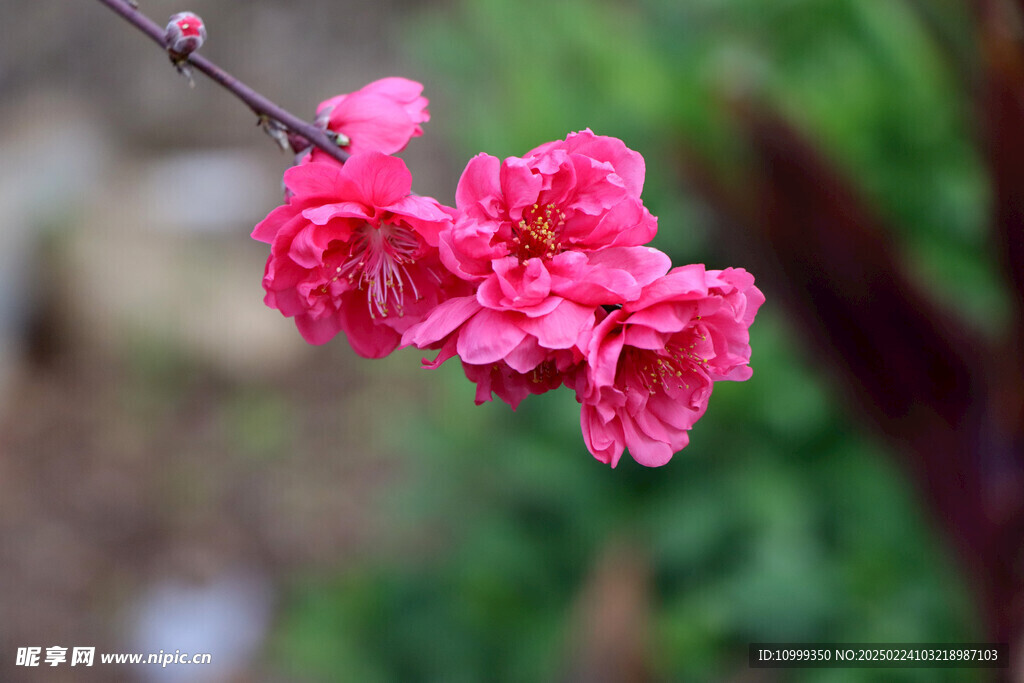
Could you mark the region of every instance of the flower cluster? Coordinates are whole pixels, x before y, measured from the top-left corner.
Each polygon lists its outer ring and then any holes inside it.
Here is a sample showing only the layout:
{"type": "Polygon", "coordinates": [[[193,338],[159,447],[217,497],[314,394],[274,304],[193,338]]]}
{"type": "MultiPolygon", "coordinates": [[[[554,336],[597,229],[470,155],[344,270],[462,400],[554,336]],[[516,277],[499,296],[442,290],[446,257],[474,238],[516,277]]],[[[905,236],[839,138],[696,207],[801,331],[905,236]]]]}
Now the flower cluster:
{"type": "Polygon", "coordinates": [[[640,200],[646,171],[643,157],[619,140],[585,130],[503,160],[482,153],[470,160],[457,185],[454,208],[411,193],[411,173],[394,153],[404,148],[429,117],[420,83],[390,77],[320,104],[319,120],[352,155],[343,166],[317,150],[284,174],[288,200],[257,225],[252,237],[272,245],[264,276],[265,302],[294,320],[308,342],[321,345],[342,331],[357,354],[377,358],[405,345],[438,351],[430,369],[457,355],[468,378],[477,385],[476,403],[498,397],[515,408],[524,397],[564,386],[573,389],[580,404],[584,443],[596,459],[615,467],[626,448],[638,463],[661,466],[688,443],[688,431],[705,411],[715,380],[746,380],[751,373],[748,329],[765,298],[744,269],[706,270],[701,264],[672,268],[669,256],[647,245],[657,233],[657,221],[640,200]]]}

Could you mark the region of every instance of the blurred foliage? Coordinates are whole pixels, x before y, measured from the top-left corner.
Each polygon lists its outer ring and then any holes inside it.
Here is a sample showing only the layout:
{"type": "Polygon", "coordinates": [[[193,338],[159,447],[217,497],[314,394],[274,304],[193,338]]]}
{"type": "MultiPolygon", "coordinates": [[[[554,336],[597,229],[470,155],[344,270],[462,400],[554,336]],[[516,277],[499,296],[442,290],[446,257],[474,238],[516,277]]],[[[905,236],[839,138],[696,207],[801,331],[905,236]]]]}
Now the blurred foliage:
{"type": "MultiPolygon", "coordinates": [[[[425,395],[396,396],[378,426],[394,451],[409,453],[407,484],[390,492],[387,512],[403,530],[390,550],[340,574],[296,577],[278,634],[275,660],[294,677],[312,680],[550,680],[562,673],[572,652],[573,608],[592,564],[611,538],[629,537],[645,549],[654,576],[649,653],[655,675],[670,680],[726,679],[746,669],[746,643],[753,641],[965,641],[981,637],[967,593],[906,480],[878,445],[857,432],[830,388],[803,359],[768,291],[768,301],[752,330],[754,378],[743,384],[720,383],[687,449],[664,468],[648,471],[626,457],[615,471],[590,460],[578,430],[578,408],[567,390],[528,399],[515,415],[502,404],[471,408],[472,388],[453,363],[425,379],[425,395]]],[[[976,146],[965,82],[974,66],[965,8],[942,0],[644,0],[638,3],[465,0],[450,8],[416,17],[408,32],[418,52],[440,75],[428,88],[434,117],[428,134],[447,134],[465,158],[480,151],[507,157],[585,127],[623,139],[648,160],[645,202],[661,220],[657,244],[678,262],[735,266],[700,201],[686,194],[673,161],[680,140],[713,161],[722,173],[741,178],[745,154],[731,128],[727,102],[739,92],[770,103],[802,126],[859,185],[892,225],[905,258],[919,277],[980,328],[995,332],[1004,324],[1006,307],[986,241],[987,181],[976,146]]],[[[979,670],[885,670],[888,681],[985,681],[979,670]]],[[[873,670],[789,670],[786,681],[881,681],[873,670]]]]}

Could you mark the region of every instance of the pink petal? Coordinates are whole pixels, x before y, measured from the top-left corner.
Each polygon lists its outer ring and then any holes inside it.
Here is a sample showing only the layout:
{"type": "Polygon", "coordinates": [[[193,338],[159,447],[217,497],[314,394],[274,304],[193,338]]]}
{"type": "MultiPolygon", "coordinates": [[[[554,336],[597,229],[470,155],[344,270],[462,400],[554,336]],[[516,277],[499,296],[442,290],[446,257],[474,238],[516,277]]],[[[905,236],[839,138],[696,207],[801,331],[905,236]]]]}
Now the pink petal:
{"type": "Polygon", "coordinates": [[[259,241],[270,244],[284,225],[295,218],[298,213],[296,207],[289,205],[284,205],[276,208],[270,212],[264,220],[257,224],[251,234],[251,237],[259,241]]]}
{"type": "Polygon", "coordinates": [[[572,209],[594,216],[598,215],[623,199],[626,193],[611,164],[578,154],[571,157],[575,173],[575,195],[572,205],[572,209]]]}
{"type": "Polygon", "coordinates": [[[516,257],[509,257],[493,261],[494,272],[502,293],[512,307],[537,305],[550,294],[551,277],[541,260],[536,258],[530,259],[524,264],[520,264],[516,257]]]}
{"type": "Polygon", "coordinates": [[[349,298],[341,308],[339,312],[340,323],[350,345],[357,354],[365,358],[383,358],[399,347],[400,335],[388,326],[383,324],[371,318],[365,301],[357,301],[363,297],[355,296],[349,298]]]}
{"type": "Polygon", "coordinates": [[[564,301],[561,297],[553,296],[548,296],[544,300],[537,304],[527,306],[523,305],[518,306],[514,309],[519,313],[529,318],[537,318],[548,315],[564,301]]]}
{"type": "Polygon", "coordinates": [[[515,322],[517,315],[482,309],[467,322],[460,332],[457,348],[462,360],[473,365],[484,365],[501,360],[513,350],[527,335],[515,322]]]}
{"type": "Polygon", "coordinates": [[[417,123],[411,119],[402,105],[387,97],[371,93],[359,92],[350,95],[343,101],[336,105],[329,117],[329,128],[348,137],[350,141],[349,152],[356,153],[374,151],[386,154],[391,154],[401,151],[418,131],[417,123]]]}
{"type": "Polygon", "coordinates": [[[666,275],[671,267],[671,260],[667,255],[651,247],[638,246],[634,247],[612,247],[589,253],[589,262],[591,266],[602,266],[606,268],[619,270],[627,272],[633,276],[639,285],[645,286],[666,275]]]}
{"type": "Polygon", "coordinates": [[[518,323],[524,331],[536,337],[541,346],[550,349],[568,349],[575,345],[586,328],[593,325],[594,317],[594,312],[593,308],[576,304],[569,301],[563,301],[551,313],[535,318],[525,317],[518,323]]]}
{"type": "Polygon", "coordinates": [[[635,461],[642,465],[649,467],[661,467],[670,461],[675,452],[668,444],[652,438],[640,430],[632,419],[623,415],[622,424],[623,433],[626,445],[635,461]]]}
{"type": "Polygon", "coordinates": [[[495,226],[461,216],[454,226],[440,232],[438,245],[441,260],[447,269],[462,279],[469,281],[478,280],[492,273],[491,262],[491,258],[500,258],[505,254],[501,247],[495,248],[490,245],[495,226]]]}
{"type": "Polygon", "coordinates": [[[314,345],[322,345],[334,338],[341,328],[339,322],[335,316],[329,315],[314,319],[309,315],[303,314],[295,316],[296,325],[300,333],[307,342],[314,345]]]}
{"type": "Polygon", "coordinates": [[[481,153],[472,158],[468,163],[459,180],[456,192],[456,206],[460,209],[466,209],[472,206],[478,206],[486,216],[493,218],[498,217],[497,200],[500,196],[499,171],[501,164],[500,160],[493,156],[481,153]]]}
{"type": "Polygon", "coordinates": [[[526,373],[532,371],[545,360],[550,352],[540,346],[534,338],[527,336],[518,346],[505,357],[505,363],[514,370],[520,373],[526,373]]]}
{"type": "Polygon", "coordinates": [[[385,207],[397,203],[411,192],[412,176],[402,159],[377,152],[365,152],[352,155],[344,165],[343,170],[353,181],[357,188],[353,198],[370,206],[385,207]]]}
{"type": "MultiPolygon", "coordinates": [[[[428,369],[436,369],[449,359],[457,355],[456,346],[456,339],[452,336],[444,343],[438,352],[437,356],[431,361],[425,358],[420,360],[422,367],[428,369]]],[[[406,345],[403,342],[403,347],[406,345]]]]}
{"type": "Polygon", "coordinates": [[[439,304],[427,318],[421,322],[408,329],[403,336],[402,342],[403,346],[411,344],[419,348],[427,348],[432,344],[445,338],[459,327],[475,313],[482,310],[474,295],[450,299],[439,304]]]}
{"type": "Polygon", "coordinates": [[[316,268],[323,264],[323,256],[329,243],[334,237],[334,232],[327,228],[322,226],[307,225],[295,237],[291,244],[288,255],[295,263],[306,268],[316,268]]]}
{"type": "Polygon", "coordinates": [[[647,286],[639,299],[626,305],[627,310],[639,310],[657,303],[670,300],[674,302],[705,299],[708,295],[704,266],[700,264],[693,264],[672,269],[667,275],[652,282],[647,286]]]}
{"type": "MultiPolygon", "coordinates": [[[[646,326],[630,324],[626,325],[622,336],[624,344],[635,348],[650,350],[658,350],[665,348],[666,336],[646,326]]],[[[633,323],[632,318],[629,323],[633,323]]]]}
{"type": "Polygon", "coordinates": [[[421,236],[426,243],[432,247],[439,246],[440,232],[451,227],[451,219],[448,213],[433,198],[410,195],[389,206],[383,208],[400,217],[421,236]]]}
{"type": "Polygon", "coordinates": [[[514,157],[508,157],[500,167],[500,184],[505,206],[508,207],[510,220],[517,221],[521,218],[523,208],[533,205],[537,201],[538,195],[544,183],[544,179],[540,174],[535,174],[525,160],[514,157]]]}
{"type": "MultiPolygon", "coordinates": [[[[650,398],[647,404],[647,408],[651,414],[665,424],[683,431],[690,429],[703,414],[703,410],[695,410],[689,405],[672,398],[664,392],[660,392],[650,398]]],[[[687,381],[692,383],[696,378],[690,377],[687,381]]],[[[704,405],[706,406],[706,399],[704,405]]]]}
{"type": "Polygon", "coordinates": [[[342,172],[343,167],[336,163],[318,162],[313,162],[291,167],[284,172],[284,183],[287,188],[306,205],[318,200],[331,201],[349,195],[354,187],[348,173],[342,172]]]}
{"type": "Polygon", "coordinates": [[[641,287],[665,275],[671,264],[668,256],[657,250],[649,247],[613,247],[589,253],[587,267],[576,267],[574,277],[565,277],[556,269],[555,274],[559,276],[553,283],[552,290],[567,299],[589,305],[617,304],[633,300],[641,295],[641,287]]]}
{"type": "Polygon", "coordinates": [[[599,249],[611,246],[636,246],[643,245],[651,241],[657,233],[657,219],[651,215],[638,198],[625,197],[598,217],[580,215],[567,222],[564,234],[575,243],[593,249],[599,249]]]}
{"type": "Polygon", "coordinates": [[[693,306],[667,304],[657,304],[635,312],[631,312],[629,318],[630,325],[636,327],[642,326],[662,334],[672,334],[685,329],[695,317],[696,313],[693,306]]]}
{"type": "Polygon", "coordinates": [[[373,218],[373,212],[362,203],[349,201],[328,204],[307,208],[302,211],[302,216],[316,225],[325,225],[334,218],[353,218],[365,220],[373,218]]]}
{"type": "Polygon", "coordinates": [[[596,459],[615,468],[623,454],[625,441],[619,421],[607,422],[603,421],[593,406],[582,404],[581,409],[581,431],[587,448],[596,459]]]}
{"type": "Polygon", "coordinates": [[[387,77],[372,82],[361,88],[359,92],[369,93],[384,96],[401,103],[411,103],[424,98],[420,97],[425,87],[420,83],[409,79],[398,77],[387,77]]]}
{"type": "Polygon", "coordinates": [[[492,393],[507,403],[515,410],[523,399],[530,394],[525,378],[511,370],[501,362],[485,366],[479,366],[463,363],[464,372],[469,379],[477,384],[475,403],[479,405],[492,399],[492,393]]]}
{"type": "Polygon", "coordinates": [[[642,155],[628,148],[623,141],[613,137],[594,135],[590,128],[569,135],[564,143],[564,149],[571,153],[582,154],[600,161],[607,161],[614,167],[615,171],[622,179],[624,186],[630,194],[639,197],[642,193],[645,175],[645,163],[642,155]]]}
{"type": "Polygon", "coordinates": [[[587,349],[588,364],[587,369],[588,384],[597,388],[614,386],[620,356],[622,351],[624,341],[622,334],[609,334],[618,328],[624,315],[620,309],[610,314],[594,328],[587,349]]]}
{"type": "Polygon", "coordinates": [[[551,289],[553,293],[572,301],[591,306],[597,306],[607,304],[617,304],[636,298],[641,293],[641,288],[632,275],[624,271],[598,267],[597,268],[583,267],[576,277],[569,277],[555,269],[551,289]]]}

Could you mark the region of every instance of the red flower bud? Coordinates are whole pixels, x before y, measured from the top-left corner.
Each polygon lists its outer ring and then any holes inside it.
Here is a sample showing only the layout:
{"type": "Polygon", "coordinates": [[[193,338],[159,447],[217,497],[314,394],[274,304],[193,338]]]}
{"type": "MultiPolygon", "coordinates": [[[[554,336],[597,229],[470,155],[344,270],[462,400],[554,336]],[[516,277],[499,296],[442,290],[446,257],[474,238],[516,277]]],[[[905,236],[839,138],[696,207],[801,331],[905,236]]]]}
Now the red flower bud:
{"type": "Polygon", "coordinates": [[[197,15],[191,12],[181,12],[172,16],[167,24],[165,38],[167,50],[175,62],[183,60],[202,45],[206,38],[206,30],[202,19],[197,15]]]}

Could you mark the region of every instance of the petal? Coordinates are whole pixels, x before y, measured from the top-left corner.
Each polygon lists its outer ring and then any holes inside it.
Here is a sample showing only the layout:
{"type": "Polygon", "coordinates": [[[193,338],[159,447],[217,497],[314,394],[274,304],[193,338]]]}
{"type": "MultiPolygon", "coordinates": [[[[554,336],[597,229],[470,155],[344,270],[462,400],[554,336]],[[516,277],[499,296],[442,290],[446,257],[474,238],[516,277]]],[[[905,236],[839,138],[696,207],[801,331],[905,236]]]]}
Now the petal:
{"type": "Polygon", "coordinates": [[[571,157],[575,178],[575,193],[571,205],[574,210],[591,215],[598,215],[623,200],[627,195],[619,177],[615,173],[611,164],[574,153],[571,157]]]}
{"type": "Polygon", "coordinates": [[[645,175],[645,163],[642,155],[628,148],[622,140],[612,137],[595,135],[588,128],[578,133],[570,134],[565,141],[565,149],[571,153],[582,154],[598,160],[610,162],[629,193],[637,197],[641,196],[645,175]]]}
{"type": "Polygon", "coordinates": [[[633,276],[639,285],[645,286],[666,275],[671,267],[671,260],[666,254],[654,248],[645,246],[633,247],[612,247],[589,253],[589,265],[594,266],[602,266],[606,268],[624,271],[633,276]]]}
{"type": "Polygon", "coordinates": [[[697,314],[696,307],[691,303],[675,304],[668,302],[661,304],[656,304],[638,311],[630,312],[631,303],[625,304],[623,309],[629,313],[629,325],[634,326],[643,326],[660,333],[672,334],[683,330],[691,324],[697,314]]]}
{"type": "Polygon", "coordinates": [[[361,92],[352,94],[336,105],[330,114],[328,126],[333,131],[344,134],[351,141],[347,148],[353,153],[376,151],[386,154],[391,154],[401,151],[417,132],[418,127],[417,122],[412,120],[403,105],[388,97],[372,93],[361,92]]]}
{"type": "Polygon", "coordinates": [[[377,152],[365,152],[352,155],[341,169],[357,188],[350,198],[373,207],[385,207],[397,203],[411,192],[412,176],[402,159],[377,152]]]}
{"type": "Polygon", "coordinates": [[[274,239],[283,226],[293,219],[298,215],[298,209],[290,205],[278,206],[273,210],[259,223],[255,227],[251,234],[253,239],[270,244],[274,239]]]}
{"type": "Polygon", "coordinates": [[[534,318],[524,317],[519,324],[526,332],[536,337],[540,345],[549,349],[568,349],[575,345],[586,328],[594,324],[594,311],[592,307],[583,306],[572,302],[563,300],[555,309],[546,315],[534,318]]]}
{"type": "Polygon", "coordinates": [[[340,323],[335,315],[326,315],[315,319],[307,313],[295,316],[296,325],[300,333],[307,342],[314,345],[322,345],[333,339],[341,329],[340,323]]]}
{"type": "Polygon", "coordinates": [[[548,296],[539,303],[528,306],[517,306],[515,310],[529,318],[537,318],[547,315],[561,304],[564,300],[560,297],[554,296],[548,296]]]}
{"type": "Polygon", "coordinates": [[[462,215],[453,226],[440,232],[438,244],[441,261],[447,269],[463,280],[474,281],[492,274],[491,259],[504,257],[504,250],[490,245],[495,229],[495,224],[482,223],[462,215]]]}
{"type": "Polygon", "coordinates": [[[618,329],[623,316],[621,311],[615,311],[597,325],[594,329],[587,348],[587,386],[599,389],[603,387],[610,387],[614,385],[624,341],[622,334],[611,334],[618,329]]]}
{"type": "Polygon", "coordinates": [[[518,221],[521,217],[523,208],[531,206],[537,202],[538,196],[544,182],[544,177],[539,174],[535,174],[526,161],[516,157],[508,157],[500,166],[500,185],[505,205],[508,209],[509,218],[514,221],[518,221]]]}
{"type": "Polygon", "coordinates": [[[419,98],[425,87],[420,83],[409,79],[398,77],[387,77],[372,82],[361,88],[359,92],[384,96],[396,101],[405,103],[414,101],[419,98]]]}
{"type": "Polygon", "coordinates": [[[292,204],[307,205],[316,200],[325,200],[316,202],[332,201],[344,197],[350,197],[354,187],[349,175],[341,170],[347,168],[347,164],[343,167],[335,163],[319,162],[311,162],[288,168],[284,174],[284,185],[293,193],[292,204]]]}
{"type": "Polygon", "coordinates": [[[638,325],[627,325],[624,327],[623,342],[625,345],[641,349],[654,350],[659,350],[664,348],[666,343],[666,336],[646,326],[638,325]]]}
{"type": "Polygon", "coordinates": [[[484,365],[501,360],[520,344],[526,334],[516,323],[517,314],[498,312],[487,309],[483,309],[467,321],[460,332],[457,346],[458,352],[463,361],[476,365],[484,365]]]}
{"type": "MultiPolygon", "coordinates": [[[[649,412],[661,422],[678,430],[689,430],[703,414],[703,410],[694,410],[688,403],[674,399],[664,392],[659,392],[650,397],[646,407],[649,412]]],[[[686,381],[691,382],[696,379],[691,377],[686,381]]]]}
{"type": "Polygon", "coordinates": [[[374,212],[361,203],[347,201],[327,204],[308,208],[302,211],[302,216],[316,225],[326,225],[332,218],[351,218],[367,220],[373,217],[374,212]]]}
{"type": "Polygon", "coordinates": [[[439,244],[439,233],[451,226],[451,218],[445,209],[435,200],[429,197],[411,195],[403,198],[395,203],[383,208],[400,217],[421,236],[428,245],[436,248],[439,244]]]}
{"type": "Polygon", "coordinates": [[[449,359],[457,355],[456,348],[456,339],[452,337],[442,345],[436,357],[431,361],[425,358],[421,360],[422,367],[428,369],[436,369],[449,359]]]}
{"type": "Polygon", "coordinates": [[[607,423],[602,419],[594,406],[583,404],[581,408],[581,429],[586,447],[596,459],[615,468],[624,452],[625,443],[620,423],[617,419],[607,423]]]}
{"type": "Polygon", "coordinates": [[[357,297],[347,297],[339,312],[340,323],[350,345],[357,354],[365,358],[381,358],[388,355],[397,348],[400,342],[400,335],[390,327],[372,319],[365,301],[356,301],[357,297]]]}
{"type": "Polygon", "coordinates": [[[516,348],[505,357],[505,363],[511,368],[517,372],[524,373],[530,372],[543,362],[548,356],[550,352],[540,346],[535,338],[527,336],[523,340],[516,348]]]}
{"type": "Polygon", "coordinates": [[[459,327],[475,313],[482,310],[474,295],[450,299],[439,304],[427,318],[418,324],[408,329],[403,336],[402,343],[406,345],[412,344],[419,348],[427,348],[432,344],[445,338],[459,327]]]}
{"type": "Polygon", "coordinates": [[[598,217],[579,214],[567,221],[563,234],[574,243],[594,250],[612,246],[637,246],[647,244],[657,235],[657,219],[649,213],[638,198],[627,197],[612,206],[598,217]]]}
{"type": "Polygon", "coordinates": [[[552,280],[552,293],[575,302],[591,306],[619,304],[637,298],[642,289],[633,276],[624,271],[601,268],[583,267],[578,277],[567,277],[556,271],[555,276],[552,280]]]}
{"type": "Polygon", "coordinates": [[[507,300],[510,307],[531,306],[541,303],[550,293],[551,277],[541,259],[534,258],[521,265],[515,256],[493,261],[494,271],[502,292],[507,300]]]}
{"type": "Polygon", "coordinates": [[[329,229],[323,226],[308,225],[304,229],[300,230],[291,243],[288,253],[288,257],[299,265],[310,269],[319,267],[323,262],[324,253],[327,249],[330,242],[334,237],[334,233],[329,229]]]}
{"type": "Polygon", "coordinates": [[[575,266],[573,277],[564,277],[561,272],[555,271],[558,277],[551,288],[555,293],[570,300],[589,305],[619,304],[633,300],[640,296],[642,286],[664,276],[671,264],[668,256],[657,250],[649,247],[612,247],[587,254],[588,263],[584,266],[575,266]]]}
{"type": "Polygon", "coordinates": [[[496,275],[492,274],[479,285],[477,290],[476,297],[480,305],[487,308],[497,310],[506,310],[509,308],[507,299],[501,283],[496,275]]]}
{"type": "Polygon", "coordinates": [[[641,431],[630,416],[624,414],[621,421],[625,442],[634,460],[640,464],[649,467],[658,467],[664,465],[670,461],[675,452],[667,443],[655,439],[641,431]]]}
{"type": "Polygon", "coordinates": [[[708,290],[705,270],[703,264],[693,264],[672,269],[667,275],[650,283],[637,301],[627,304],[626,308],[630,310],[638,310],[659,302],[668,301],[687,301],[707,298],[708,290]]]}
{"type": "Polygon", "coordinates": [[[497,208],[501,194],[499,179],[500,160],[496,157],[481,153],[472,158],[468,163],[459,180],[456,192],[456,206],[460,209],[478,208],[487,217],[495,218],[499,215],[497,208]]]}
{"type": "Polygon", "coordinates": [[[507,403],[515,410],[523,399],[531,393],[523,376],[511,370],[501,362],[485,366],[479,366],[463,363],[464,372],[469,379],[477,384],[475,403],[479,405],[492,399],[492,393],[507,403]]]}

